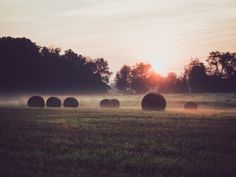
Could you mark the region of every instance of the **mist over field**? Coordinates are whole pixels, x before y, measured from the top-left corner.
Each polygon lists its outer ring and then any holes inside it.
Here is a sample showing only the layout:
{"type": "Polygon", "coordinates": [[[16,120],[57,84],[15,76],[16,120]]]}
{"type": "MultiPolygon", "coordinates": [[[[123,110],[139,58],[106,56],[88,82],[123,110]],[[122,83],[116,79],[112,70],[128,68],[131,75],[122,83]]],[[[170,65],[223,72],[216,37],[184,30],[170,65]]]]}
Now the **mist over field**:
{"type": "MultiPolygon", "coordinates": [[[[184,103],[190,101],[194,101],[199,104],[199,109],[223,110],[236,109],[236,93],[215,93],[217,94],[209,93],[205,93],[193,94],[187,93],[185,94],[162,94],[166,98],[167,104],[167,110],[178,109],[183,109],[184,103]]],[[[100,101],[105,98],[111,99],[116,98],[120,101],[122,109],[141,109],[141,101],[145,94],[134,95],[112,94],[76,95],[78,94],[55,95],[38,95],[43,96],[46,102],[46,99],[52,96],[57,96],[63,102],[65,98],[71,96],[76,97],[79,101],[80,105],[78,109],[83,108],[99,108],[100,101]]],[[[26,107],[28,99],[33,95],[16,95],[18,94],[9,96],[5,95],[0,97],[0,106],[13,106],[26,107]]],[[[57,109],[62,109],[61,107],[57,109]]]]}

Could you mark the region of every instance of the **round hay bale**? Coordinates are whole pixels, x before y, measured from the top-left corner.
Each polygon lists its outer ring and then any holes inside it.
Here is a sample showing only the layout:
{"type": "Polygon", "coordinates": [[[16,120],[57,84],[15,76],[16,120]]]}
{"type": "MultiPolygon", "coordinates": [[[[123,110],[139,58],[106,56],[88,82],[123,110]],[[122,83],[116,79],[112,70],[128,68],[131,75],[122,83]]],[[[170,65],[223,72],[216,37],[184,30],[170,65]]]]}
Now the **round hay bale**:
{"type": "Polygon", "coordinates": [[[184,109],[189,110],[197,110],[198,108],[198,104],[196,102],[188,101],[190,102],[186,102],[184,106],[184,109]]]}
{"type": "Polygon", "coordinates": [[[79,106],[79,103],[77,99],[73,97],[69,97],[65,99],[63,103],[63,106],[66,107],[74,107],[74,108],[79,106]]]}
{"type": "Polygon", "coordinates": [[[51,97],[47,99],[46,103],[47,107],[61,107],[61,100],[59,98],[55,97],[51,97]]]}
{"type": "Polygon", "coordinates": [[[106,99],[104,99],[100,101],[100,107],[103,108],[109,108],[113,107],[113,105],[111,101],[112,100],[106,99]]]}
{"type": "Polygon", "coordinates": [[[45,106],[45,102],[43,98],[44,97],[38,96],[33,96],[31,97],[30,97],[27,103],[28,107],[41,107],[41,108],[45,106]]]}
{"type": "Polygon", "coordinates": [[[113,109],[114,108],[119,108],[120,107],[120,103],[118,99],[112,99],[110,100],[112,104],[113,109]]]}
{"type": "Polygon", "coordinates": [[[162,95],[153,93],[148,93],[150,94],[145,95],[143,99],[142,98],[142,102],[141,105],[143,110],[160,111],[164,111],[166,107],[166,101],[165,99],[162,95]]]}

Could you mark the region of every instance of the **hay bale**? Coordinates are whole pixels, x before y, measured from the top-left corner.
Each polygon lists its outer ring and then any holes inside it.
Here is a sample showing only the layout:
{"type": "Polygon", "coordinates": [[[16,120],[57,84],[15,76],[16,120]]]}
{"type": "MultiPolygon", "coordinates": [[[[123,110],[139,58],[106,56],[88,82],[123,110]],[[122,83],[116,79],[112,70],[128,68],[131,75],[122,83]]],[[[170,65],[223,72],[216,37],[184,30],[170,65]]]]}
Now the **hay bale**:
{"type": "Polygon", "coordinates": [[[65,99],[63,103],[63,106],[66,107],[74,107],[74,108],[79,106],[79,103],[77,99],[73,97],[69,97],[65,99]]]}
{"type": "Polygon", "coordinates": [[[166,107],[166,101],[164,97],[162,95],[153,93],[148,93],[150,94],[145,95],[143,99],[142,98],[142,102],[141,105],[143,110],[161,111],[164,111],[166,107]]]}
{"type": "Polygon", "coordinates": [[[110,100],[112,104],[113,109],[114,108],[119,108],[120,107],[120,103],[118,99],[112,99],[110,100]]]}
{"type": "Polygon", "coordinates": [[[112,108],[113,106],[112,102],[110,102],[112,101],[108,99],[104,99],[100,101],[100,107],[103,108],[112,108]]]}
{"type": "Polygon", "coordinates": [[[34,96],[30,97],[27,103],[28,107],[44,107],[45,106],[45,102],[43,98],[44,97],[38,96],[34,96]]]}
{"type": "Polygon", "coordinates": [[[184,106],[184,109],[189,110],[197,110],[198,108],[198,104],[196,102],[188,101],[190,102],[186,102],[184,106]]]}
{"type": "Polygon", "coordinates": [[[61,100],[59,98],[55,97],[51,97],[47,99],[46,103],[47,107],[61,107],[61,100]]]}

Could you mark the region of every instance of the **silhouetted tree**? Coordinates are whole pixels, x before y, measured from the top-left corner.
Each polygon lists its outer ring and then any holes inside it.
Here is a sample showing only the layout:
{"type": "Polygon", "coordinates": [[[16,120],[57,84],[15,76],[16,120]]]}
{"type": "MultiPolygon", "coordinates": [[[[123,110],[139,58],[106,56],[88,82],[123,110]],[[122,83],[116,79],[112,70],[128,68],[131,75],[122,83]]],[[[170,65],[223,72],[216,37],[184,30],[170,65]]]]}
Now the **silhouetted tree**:
{"type": "Polygon", "coordinates": [[[197,66],[193,66],[190,71],[189,76],[189,85],[191,89],[192,92],[203,92],[207,91],[207,80],[206,69],[204,65],[195,65],[197,66]]]}
{"type": "Polygon", "coordinates": [[[125,65],[119,70],[121,71],[117,72],[115,79],[115,84],[116,88],[120,90],[121,91],[128,91],[126,90],[130,89],[131,77],[132,79],[131,72],[131,68],[132,67],[125,65]]]}
{"type": "Polygon", "coordinates": [[[98,58],[95,60],[91,60],[89,64],[93,64],[91,65],[95,67],[91,67],[93,68],[93,74],[97,75],[104,83],[108,83],[109,81],[109,79],[112,74],[113,73],[109,71],[109,69],[108,62],[106,61],[102,58],[98,58]]]}
{"type": "Polygon", "coordinates": [[[210,53],[206,61],[207,61],[209,66],[208,69],[209,78],[208,81],[209,87],[209,91],[214,92],[236,92],[236,53],[224,52],[215,51],[210,53]]]}
{"type": "Polygon", "coordinates": [[[32,42],[28,39],[24,38],[1,37],[0,40],[0,80],[1,84],[0,88],[0,92],[57,92],[106,92],[109,88],[109,79],[112,73],[109,70],[108,62],[102,58],[95,59],[95,60],[87,58],[74,52],[70,49],[61,54],[62,53],[60,48],[46,47],[41,47],[32,42]]]}
{"type": "Polygon", "coordinates": [[[172,72],[171,72],[169,73],[168,73],[167,77],[162,77],[161,82],[159,85],[159,89],[157,89],[161,92],[174,93],[179,92],[177,93],[185,92],[187,91],[186,82],[184,82],[184,81],[181,77],[177,77],[177,74],[172,72]]]}
{"type": "Polygon", "coordinates": [[[137,64],[131,67],[126,65],[123,66],[120,71],[116,74],[115,83],[117,88],[122,91],[133,90],[137,93],[144,93],[148,91],[173,92],[184,92],[186,91],[186,87],[182,79],[177,77],[178,76],[174,73],[169,73],[168,77],[163,77],[159,74],[155,72],[151,69],[151,65],[142,63],[137,63],[137,64]]]}
{"type": "Polygon", "coordinates": [[[206,61],[208,65],[207,67],[201,62],[197,59],[191,61],[190,64],[186,65],[184,72],[184,78],[187,82],[188,87],[191,88],[191,91],[196,92],[236,92],[236,54],[234,53],[214,51],[215,52],[210,52],[210,53],[206,61]]]}
{"type": "Polygon", "coordinates": [[[216,52],[211,52],[206,61],[208,62],[209,66],[209,71],[208,71],[210,75],[212,75],[223,78],[232,78],[236,77],[236,53],[232,53],[226,52],[227,53],[222,53],[218,51],[214,51],[216,52]]]}
{"type": "Polygon", "coordinates": [[[135,90],[137,94],[138,93],[143,93],[148,91],[150,87],[150,85],[149,78],[151,73],[152,73],[151,69],[151,65],[150,64],[138,63],[137,64],[133,66],[131,72],[132,76],[131,83],[131,89],[135,90]]]}
{"type": "Polygon", "coordinates": [[[184,67],[184,80],[185,80],[188,82],[186,83],[190,91],[195,92],[202,92],[207,90],[206,82],[207,80],[206,68],[204,64],[198,59],[192,59],[190,63],[184,67]]]}
{"type": "Polygon", "coordinates": [[[206,61],[207,61],[209,65],[208,72],[210,74],[218,77],[222,77],[221,76],[220,70],[221,70],[219,61],[220,59],[220,55],[221,55],[219,51],[214,51],[216,52],[210,52],[210,53],[206,61]]]}

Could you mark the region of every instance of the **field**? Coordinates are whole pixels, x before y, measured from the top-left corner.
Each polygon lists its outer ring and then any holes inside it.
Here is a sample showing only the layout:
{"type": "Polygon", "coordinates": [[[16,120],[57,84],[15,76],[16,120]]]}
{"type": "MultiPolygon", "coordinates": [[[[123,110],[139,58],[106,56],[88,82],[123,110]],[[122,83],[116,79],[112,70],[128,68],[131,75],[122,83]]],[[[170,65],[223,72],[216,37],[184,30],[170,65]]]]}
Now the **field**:
{"type": "Polygon", "coordinates": [[[119,110],[98,108],[98,102],[103,96],[83,96],[79,97],[81,104],[80,109],[51,109],[47,108],[41,109],[31,109],[24,106],[26,98],[16,98],[10,101],[2,100],[0,108],[0,176],[5,177],[89,177],[97,176],[102,177],[111,177],[115,176],[126,177],[139,177],[236,177],[236,94],[218,94],[184,95],[172,94],[166,96],[168,106],[166,112],[143,112],[140,108],[140,101],[143,96],[106,96],[111,98],[118,97],[121,101],[122,106],[119,110]],[[198,102],[200,106],[199,111],[193,112],[184,111],[182,107],[185,100],[193,100],[198,102]]]}

